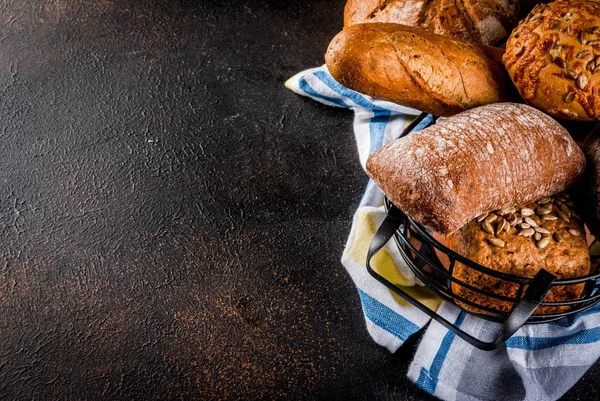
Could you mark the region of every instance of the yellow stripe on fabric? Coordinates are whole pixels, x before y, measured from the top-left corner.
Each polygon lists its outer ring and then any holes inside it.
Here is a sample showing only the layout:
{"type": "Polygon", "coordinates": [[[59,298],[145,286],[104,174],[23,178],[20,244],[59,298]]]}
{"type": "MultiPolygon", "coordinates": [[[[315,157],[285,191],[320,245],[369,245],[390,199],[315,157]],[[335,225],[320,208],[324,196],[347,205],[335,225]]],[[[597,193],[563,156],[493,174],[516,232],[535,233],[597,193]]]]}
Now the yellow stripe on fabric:
{"type": "MultiPolygon", "coordinates": [[[[426,288],[418,286],[411,286],[397,267],[394,260],[388,251],[384,248],[375,255],[371,261],[371,265],[375,271],[396,286],[401,286],[404,291],[414,298],[417,299],[429,308],[436,311],[442,300],[433,292],[426,288]]],[[[348,254],[349,258],[359,264],[364,265],[366,260],[370,243],[378,227],[368,211],[358,209],[356,219],[355,235],[352,245],[348,254]]],[[[390,291],[395,301],[401,305],[409,305],[406,301],[392,291],[390,291]]]]}
{"type": "MultiPolygon", "coordinates": [[[[354,240],[349,253],[349,257],[361,265],[365,264],[370,243],[375,234],[378,227],[373,220],[370,214],[365,210],[358,210],[357,215],[354,240]]],[[[404,286],[409,284],[405,277],[399,271],[393,259],[387,250],[383,249],[372,258],[371,265],[375,271],[394,284],[404,286]]]]}
{"type": "MultiPolygon", "coordinates": [[[[403,287],[402,289],[407,293],[414,298],[418,300],[431,310],[436,311],[442,303],[442,299],[438,296],[432,291],[425,287],[417,286],[410,287],[403,287]]],[[[408,302],[398,295],[392,291],[390,291],[394,299],[398,304],[403,305],[408,305],[408,302]]]]}

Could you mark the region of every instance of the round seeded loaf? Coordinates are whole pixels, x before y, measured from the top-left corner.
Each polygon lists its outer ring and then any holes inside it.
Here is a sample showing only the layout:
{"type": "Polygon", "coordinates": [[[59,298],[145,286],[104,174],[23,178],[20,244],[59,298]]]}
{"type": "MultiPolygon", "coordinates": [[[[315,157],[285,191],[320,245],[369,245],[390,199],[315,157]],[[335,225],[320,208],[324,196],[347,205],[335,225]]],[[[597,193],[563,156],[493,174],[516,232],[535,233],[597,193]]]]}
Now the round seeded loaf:
{"type": "Polygon", "coordinates": [[[482,213],[529,202],[564,190],[572,185],[585,169],[585,156],[564,128],[549,116],[527,105],[510,103],[497,103],[479,107],[445,119],[435,125],[387,144],[372,154],[367,161],[367,173],[394,204],[415,220],[441,234],[451,233],[482,213]]]}
{"type": "Polygon", "coordinates": [[[575,120],[600,120],[600,1],[568,0],[558,0],[551,3],[537,5],[525,20],[520,23],[507,40],[506,49],[503,60],[511,78],[523,98],[530,104],[556,117],[575,120]]]}
{"type": "Polygon", "coordinates": [[[425,2],[421,0],[349,0],[346,4],[344,16],[344,23],[346,27],[356,24],[372,22],[391,22],[425,29],[435,33],[473,42],[489,45],[495,44],[506,37],[518,21],[519,2],[515,0],[493,0],[471,1],[441,0],[425,2]]]}
{"type": "MultiPolygon", "coordinates": [[[[573,278],[590,274],[590,259],[583,224],[571,209],[572,202],[565,193],[513,208],[509,208],[480,216],[446,237],[447,247],[472,261],[496,271],[526,278],[532,278],[543,268],[558,278],[573,278]]],[[[509,312],[515,304],[509,301],[502,300],[473,291],[461,284],[463,283],[490,293],[516,299],[520,286],[514,282],[500,279],[457,262],[451,274],[461,282],[452,282],[452,290],[455,295],[473,303],[499,311],[509,312]]],[[[554,286],[543,301],[547,302],[559,302],[579,299],[585,284],[554,286]]],[[[569,308],[564,306],[539,306],[535,313],[542,314],[563,312],[569,308]]],[[[458,301],[465,309],[478,313],[486,313],[483,309],[458,301]]]]}

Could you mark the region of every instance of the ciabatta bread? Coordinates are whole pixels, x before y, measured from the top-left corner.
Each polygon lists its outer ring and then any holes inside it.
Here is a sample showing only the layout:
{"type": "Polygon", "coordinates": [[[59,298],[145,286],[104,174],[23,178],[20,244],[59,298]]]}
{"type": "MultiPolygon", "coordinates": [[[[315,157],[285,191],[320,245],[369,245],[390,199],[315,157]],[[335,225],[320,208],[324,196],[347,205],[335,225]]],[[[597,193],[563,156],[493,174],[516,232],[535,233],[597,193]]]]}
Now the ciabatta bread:
{"type": "Polygon", "coordinates": [[[446,119],[420,132],[409,135],[384,146],[372,154],[367,161],[367,173],[394,204],[415,220],[442,234],[451,233],[482,213],[530,202],[539,198],[560,192],[572,185],[585,169],[585,156],[564,128],[549,116],[527,105],[508,103],[501,103],[479,107],[446,119]]]}
{"type": "Polygon", "coordinates": [[[420,29],[391,23],[370,23],[351,26],[343,30],[331,42],[325,58],[328,69],[334,78],[343,85],[362,93],[441,116],[449,116],[481,105],[509,100],[509,89],[512,85],[501,63],[502,49],[456,40],[420,29]]]}

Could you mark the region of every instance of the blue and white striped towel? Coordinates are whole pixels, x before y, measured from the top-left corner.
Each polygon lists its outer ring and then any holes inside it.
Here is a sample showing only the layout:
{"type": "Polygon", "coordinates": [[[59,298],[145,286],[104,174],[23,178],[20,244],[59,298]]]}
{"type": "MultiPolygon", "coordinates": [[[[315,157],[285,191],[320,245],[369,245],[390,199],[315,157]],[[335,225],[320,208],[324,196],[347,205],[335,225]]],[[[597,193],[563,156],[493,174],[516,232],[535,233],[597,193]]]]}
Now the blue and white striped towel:
{"type": "MultiPolygon", "coordinates": [[[[341,260],[356,285],[361,301],[368,331],[376,342],[394,352],[413,334],[428,325],[408,371],[408,377],[424,390],[444,400],[516,400],[539,401],[557,400],[578,381],[600,356],[600,306],[567,319],[549,324],[524,326],[497,351],[481,351],[470,345],[414,307],[401,300],[367,273],[365,265],[367,250],[373,234],[385,215],[382,205],[383,194],[370,180],[355,216],[348,240],[341,260]]],[[[394,139],[421,112],[357,93],[337,83],[324,66],[301,72],[288,80],[285,85],[293,91],[328,105],[352,109],[354,113],[354,129],[361,163],[364,168],[368,156],[381,145],[394,139]]],[[[451,304],[442,302],[419,284],[414,275],[402,260],[394,246],[388,245],[373,261],[374,269],[432,308],[437,308],[438,313],[464,330],[484,340],[491,340],[498,329],[495,325],[462,312],[451,304]]],[[[418,126],[417,131],[427,123],[427,118],[418,126]]]]}

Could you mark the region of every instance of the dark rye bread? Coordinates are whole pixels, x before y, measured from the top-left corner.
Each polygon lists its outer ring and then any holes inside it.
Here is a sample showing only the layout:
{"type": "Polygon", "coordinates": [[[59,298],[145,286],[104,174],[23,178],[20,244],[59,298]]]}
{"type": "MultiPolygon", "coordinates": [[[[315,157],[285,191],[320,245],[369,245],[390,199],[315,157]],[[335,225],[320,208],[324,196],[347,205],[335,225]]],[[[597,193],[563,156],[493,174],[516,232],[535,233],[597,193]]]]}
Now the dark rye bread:
{"type": "MultiPolygon", "coordinates": [[[[526,278],[533,278],[542,268],[561,279],[580,277],[590,273],[590,259],[583,224],[571,210],[573,203],[565,193],[513,208],[497,211],[473,220],[446,237],[447,247],[478,264],[499,272],[526,278]]],[[[486,292],[511,298],[516,298],[519,292],[519,285],[514,282],[500,279],[457,262],[451,274],[461,282],[486,292]]],[[[513,306],[513,302],[502,300],[473,291],[457,282],[452,282],[452,290],[454,294],[476,304],[500,311],[509,312],[513,306]]],[[[585,284],[554,286],[544,300],[546,302],[559,302],[579,299],[585,284]]],[[[535,313],[542,314],[564,312],[569,307],[549,306],[539,306],[535,313]]],[[[457,301],[467,310],[479,313],[484,312],[482,309],[457,301]]]]}
{"type": "Polygon", "coordinates": [[[513,88],[501,62],[503,50],[449,38],[420,29],[391,23],[369,23],[356,25],[346,28],[331,41],[325,57],[328,70],[336,80],[346,87],[368,95],[441,116],[450,116],[471,108],[486,104],[511,100],[513,88]]]}
{"type": "Polygon", "coordinates": [[[370,156],[367,162],[367,173],[394,204],[415,220],[441,234],[451,233],[482,213],[529,202],[564,190],[572,185],[585,169],[585,156],[564,128],[549,116],[527,105],[508,103],[498,103],[477,108],[446,119],[433,126],[385,145],[370,156]]]}
{"type": "Polygon", "coordinates": [[[359,23],[386,22],[396,23],[425,29],[438,34],[464,40],[488,45],[492,45],[507,37],[518,21],[519,4],[518,0],[437,0],[424,2],[423,0],[349,0],[346,4],[344,14],[344,23],[346,27],[359,23]]]}

